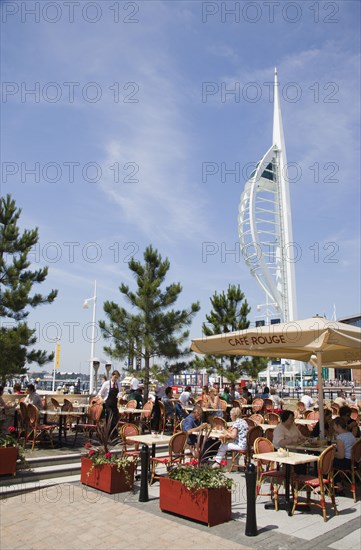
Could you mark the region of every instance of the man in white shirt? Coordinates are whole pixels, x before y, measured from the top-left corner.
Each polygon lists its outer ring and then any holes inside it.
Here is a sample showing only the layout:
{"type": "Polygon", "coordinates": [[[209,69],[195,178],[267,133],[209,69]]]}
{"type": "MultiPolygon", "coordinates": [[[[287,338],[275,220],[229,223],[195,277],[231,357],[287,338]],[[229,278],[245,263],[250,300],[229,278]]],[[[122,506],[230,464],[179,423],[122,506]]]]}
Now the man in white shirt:
{"type": "Polygon", "coordinates": [[[302,397],[301,400],[305,405],[306,409],[310,409],[315,405],[315,401],[312,399],[310,390],[307,390],[306,388],[305,393],[302,397]]]}
{"type": "Polygon", "coordinates": [[[138,389],[139,387],[139,381],[134,375],[131,381],[130,386],[131,392],[138,389]]]}
{"type": "Polygon", "coordinates": [[[191,387],[189,386],[187,386],[184,391],[180,394],[179,399],[180,402],[183,407],[185,407],[189,405],[190,404],[190,400],[192,400],[191,391],[191,387]]]}

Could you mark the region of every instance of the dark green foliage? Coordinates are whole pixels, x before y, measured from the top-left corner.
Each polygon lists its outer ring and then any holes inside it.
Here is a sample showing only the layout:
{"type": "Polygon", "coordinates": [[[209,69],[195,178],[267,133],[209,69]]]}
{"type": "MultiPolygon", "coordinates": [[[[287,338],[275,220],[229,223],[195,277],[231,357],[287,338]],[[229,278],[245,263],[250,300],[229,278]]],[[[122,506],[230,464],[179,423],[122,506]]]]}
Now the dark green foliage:
{"type": "MultiPolygon", "coordinates": [[[[229,285],[227,293],[223,292],[219,295],[216,291],[211,299],[212,309],[210,313],[206,316],[207,323],[203,323],[203,334],[207,336],[241,330],[249,328],[250,323],[247,317],[251,310],[244,295],[239,286],[229,285]]],[[[223,356],[207,355],[202,358],[196,357],[192,364],[196,370],[205,369],[210,373],[216,372],[219,376],[225,376],[231,384],[231,392],[234,397],[235,383],[241,378],[242,374],[246,374],[252,377],[257,377],[258,373],[266,367],[267,359],[256,357],[251,357],[246,359],[242,356],[223,356]]]]}
{"type": "Polygon", "coordinates": [[[34,284],[39,284],[45,281],[48,273],[47,267],[32,271],[28,257],[30,250],[38,242],[38,230],[24,230],[21,234],[18,225],[21,209],[17,209],[14,200],[9,196],[0,199],[0,315],[1,319],[0,336],[0,378],[2,382],[16,374],[26,373],[25,363],[37,362],[41,365],[51,360],[53,355],[49,355],[44,351],[27,349],[36,343],[35,331],[27,326],[26,319],[29,314],[29,309],[44,304],[53,302],[58,292],[53,290],[46,296],[39,294],[31,294],[34,284]]]}
{"type": "Polygon", "coordinates": [[[111,356],[118,359],[123,359],[134,355],[142,360],[144,367],[142,372],[144,379],[144,397],[148,397],[150,366],[150,359],[156,357],[163,357],[176,362],[190,352],[182,347],[188,338],[190,332],[184,328],[189,326],[194,316],[199,310],[199,303],[193,303],[189,310],[179,310],[171,308],[177,300],[182,290],[180,283],[173,283],[163,289],[163,285],[170,266],[168,259],[163,260],[156,250],[149,246],[144,253],[144,264],[132,258],[128,265],[135,277],[137,288],[134,293],[127,285],[121,284],[119,288],[120,292],[131,307],[130,311],[113,302],[104,302],[104,310],[110,322],[100,321],[99,325],[105,338],[110,339],[112,346],[108,346],[103,349],[111,356]]]}

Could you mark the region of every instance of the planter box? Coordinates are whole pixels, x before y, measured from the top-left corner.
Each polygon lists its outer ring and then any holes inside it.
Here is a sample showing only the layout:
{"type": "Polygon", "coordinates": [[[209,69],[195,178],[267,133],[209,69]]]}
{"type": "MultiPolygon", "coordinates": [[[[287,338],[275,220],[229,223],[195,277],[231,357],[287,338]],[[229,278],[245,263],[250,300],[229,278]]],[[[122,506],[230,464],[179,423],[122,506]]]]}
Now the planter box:
{"type": "Polygon", "coordinates": [[[202,489],[196,490],[186,488],[180,481],[167,478],[168,477],[160,477],[160,510],[169,512],[208,524],[209,527],[231,520],[231,492],[224,487],[213,489],[202,489]]]}
{"type": "Polygon", "coordinates": [[[0,447],[0,475],[10,475],[8,474],[16,475],[16,469],[18,454],[18,447],[0,447]]]}
{"type": "Polygon", "coordinates": [[[81,459],[81,483],[105,492],[111,494],[131,491],[134,483],[134,475],[135,467],[134,462],[130,464],[127,469],[118,471],[116,466],[108,464],[98,466],[94,466],[90,459],[85,457],[81,459]]]}

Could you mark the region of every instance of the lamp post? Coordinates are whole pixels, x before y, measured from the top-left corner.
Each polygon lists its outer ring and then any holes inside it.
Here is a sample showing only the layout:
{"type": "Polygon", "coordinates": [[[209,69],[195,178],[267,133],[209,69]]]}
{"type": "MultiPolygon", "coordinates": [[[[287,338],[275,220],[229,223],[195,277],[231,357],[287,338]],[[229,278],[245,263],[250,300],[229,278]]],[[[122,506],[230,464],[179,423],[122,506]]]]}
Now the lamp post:
{"type": "Polygon", "coordinates": [[[89,370],[90,375],[89,384],[89,394],[90,396],[93,392],[94,387],[93,382],[93,371],[92,373],[94,357],[95,343],[95,333],[96,311],[96,302],[97,298],[96,291],[96,280],[94,283],[94,296],[85,300],[83,306],[84,310],[89,308],[89,301],[93,301],[92,327],[91,344],[90,369],[89,370]]]}

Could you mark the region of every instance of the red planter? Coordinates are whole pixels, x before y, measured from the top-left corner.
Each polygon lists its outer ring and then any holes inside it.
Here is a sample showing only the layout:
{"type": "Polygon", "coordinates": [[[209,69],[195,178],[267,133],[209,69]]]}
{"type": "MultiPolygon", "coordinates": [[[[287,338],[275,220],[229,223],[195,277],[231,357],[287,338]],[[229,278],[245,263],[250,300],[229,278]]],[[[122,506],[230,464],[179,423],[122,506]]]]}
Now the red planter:
{"type": "Polygon", "coordinates": [[[224,487],[213,489],[187,489],[180,481],[162,477],[160,479],[160,510],[169,512],[208,524],[209,527],[231,520],[231,492],[224,487]]]}
{"type": "Polygon", "coordinates": [[[16,475],[16,467],[18,455],[18,447],[0,447],[0,475],[7,475],[11,474],[16,475]]]}
{"type": "Polygon", "coordinates": [[[91,459],[83,457],[81,461],[81,483],[86,485],[111,494],[131,491],[134,483],[134,463],[130,463],[127,469],[118,471],[116,466],[108,464],[97,466],[93,466],[91,459]]]}

